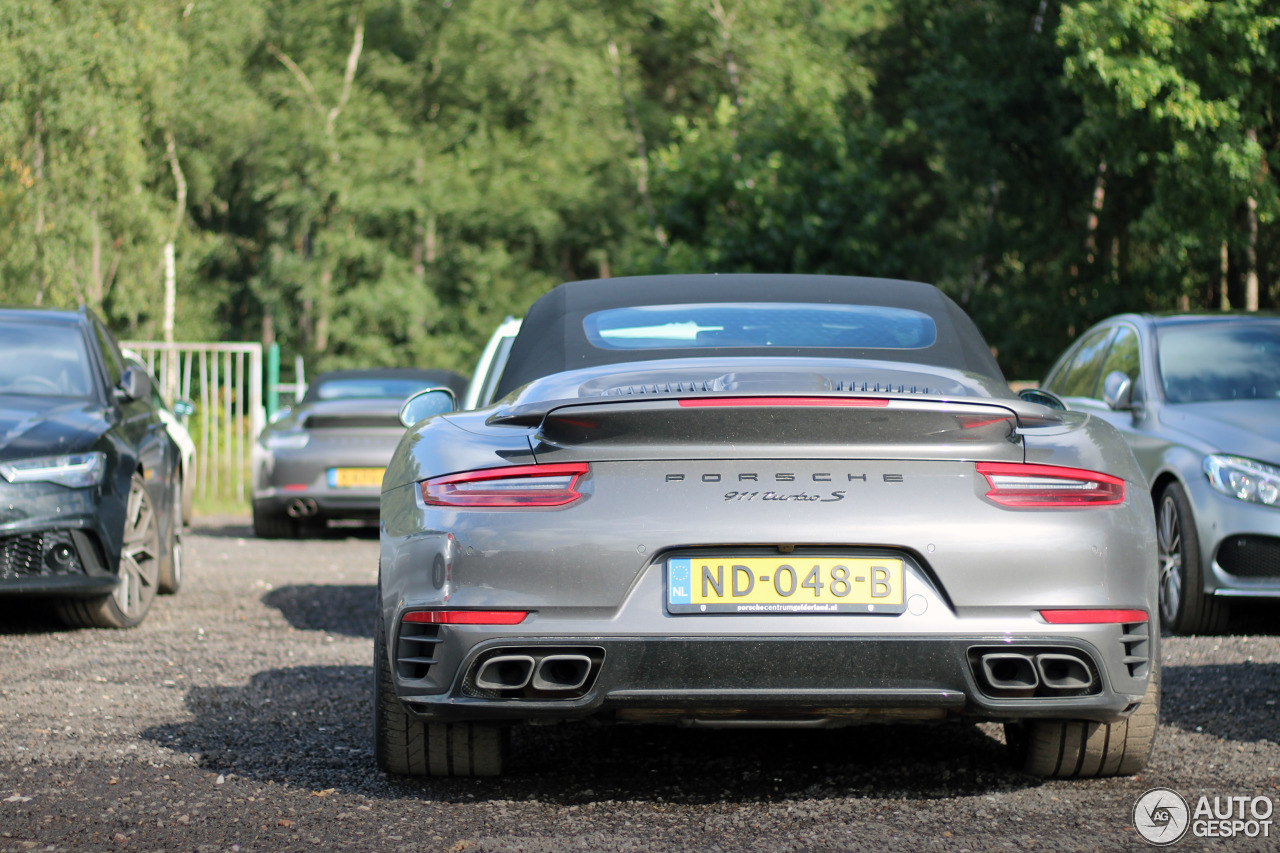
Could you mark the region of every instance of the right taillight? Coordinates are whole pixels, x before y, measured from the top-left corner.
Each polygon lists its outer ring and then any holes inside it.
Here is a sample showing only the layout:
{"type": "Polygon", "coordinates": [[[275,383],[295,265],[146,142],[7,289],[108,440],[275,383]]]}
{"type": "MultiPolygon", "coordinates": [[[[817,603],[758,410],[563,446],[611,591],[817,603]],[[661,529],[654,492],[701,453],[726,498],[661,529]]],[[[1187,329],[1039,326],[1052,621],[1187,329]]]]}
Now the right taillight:
{"type": "Polygon", "coordinates": [[[1124,499],[1124,484],[1122,479],[1110,475],[1079,469],[1033,464],[995,463],[976,463],[976,471],[987,479],[991,489],[985,494],[988,499],[1005,506],[1020,508],[1062,508],[1107,506],[1121,504],[1124,499]]]}
{"type": "Polygon", "coordinates": [[[425,480],[420,485],[424,500],[428,505],[467,508],[516,508],[565,506],[583,497],[577,488],[580,478],[590,470],[586,462],[494,468],[446,475],[425,480]]]}

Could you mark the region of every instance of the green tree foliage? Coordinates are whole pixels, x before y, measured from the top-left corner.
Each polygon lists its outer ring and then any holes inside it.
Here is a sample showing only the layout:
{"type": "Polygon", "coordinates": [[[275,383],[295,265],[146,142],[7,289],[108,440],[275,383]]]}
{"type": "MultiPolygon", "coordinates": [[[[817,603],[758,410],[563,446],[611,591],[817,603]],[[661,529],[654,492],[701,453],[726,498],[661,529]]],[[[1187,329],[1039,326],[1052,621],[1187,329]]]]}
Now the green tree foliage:
{"type": "Polygon", "coordinates": [[[177,240],[177,338],[277,341],[316,368],[411,363],[467,369],[493,326],[561,280],[644,272],[759,270],[881,275],[937,282],[975,314],[1010,376],[1032,377],[1086,324],[1115,311],[1184,308],[1280,304],[1276,114],[1280,30],[1274,0],[1008,0],[79,0],[0,0],[0,297],[11,303],[91,304],[130,337],[161,336],[165,243],[177,240]]]}
{"type": "Polygon", "coordinates": [[[1114,276],[1144,288],[1144,303],[1165,309],[1192,304],[1216,307],[1224,291],[1227,301],[1243,308],[1248,278],[1262,274],[1264,304],[1277,305],[1277,260],[1273,251],[1256,258],[1259,221],[1265,229],[1280,211],[1274,174],[1280,147],[1275,109],[1280,93],[1280,9],[1263,0],[1221,3],[1204,0],[1100,0],[1065,9],[1058,40],[1069,50],[1063,76],[1084,97],[1087,110],[1070,139],[1081,162],[1106,163],[1111,187],[1106,197],[1120,200],[1101,209],[1100,237],[1112,239],[1114,276]],[[1224,246],[1229,269],[1221,272],[1224,246]]]}
{"type": "Polygon", "coordinates": [[[153,280],[160,261],[158,234],[162,219],[153,142],[157,104],[166,100],[183,49],[170,30],[156,23],[164,3],[93,0],[73,4],[5,1],[0,7],[0,33],[5,45],[0,62],[0,149],[7,153],[0,179],[0,207],[5,219],[0,238],[5,296],[17,302],[80,302],[128,316],[140,312],[154,296],[136,285],[141,281],[153,280]]]}

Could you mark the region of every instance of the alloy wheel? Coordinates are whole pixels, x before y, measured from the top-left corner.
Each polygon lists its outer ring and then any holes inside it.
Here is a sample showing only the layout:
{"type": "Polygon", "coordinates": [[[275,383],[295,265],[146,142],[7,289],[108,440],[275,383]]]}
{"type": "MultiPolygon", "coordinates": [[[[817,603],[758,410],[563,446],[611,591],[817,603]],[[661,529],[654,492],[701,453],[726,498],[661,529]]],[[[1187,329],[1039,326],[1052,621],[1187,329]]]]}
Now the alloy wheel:
{"type": "Polygon", "coordinates": [[[1157,537],[1159,568],[1159,591],[1161,614],[1165,623],[1170,624],[1176,621],[1182,601],[1183,561],[1183,540],[1180,514],[1172,495],[1166,494],[1162,499],[1158,516],[1157,537]]]}
{"type": "Polygon", "coordinates": [[[146,612],[156,591],[160,562],[158,524],[151,502],[141,481],[135,478],[131,486],[127,504],[126,517],[119,568],[120,582],[112,594],[117,606],[127,619],[138,619],[146,612]]]}

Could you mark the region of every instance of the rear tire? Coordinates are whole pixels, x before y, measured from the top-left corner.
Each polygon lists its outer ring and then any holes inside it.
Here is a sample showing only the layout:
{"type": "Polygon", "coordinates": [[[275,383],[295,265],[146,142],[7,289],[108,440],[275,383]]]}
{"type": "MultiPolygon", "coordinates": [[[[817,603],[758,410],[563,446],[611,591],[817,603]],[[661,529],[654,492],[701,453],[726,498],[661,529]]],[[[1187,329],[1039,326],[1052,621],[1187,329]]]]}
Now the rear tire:
{"type": "Polygon", "coordinates": [[[253,528],[256,537],[264,539],[293,539],[298,538],[298,526],[294,520],[283,514],[273,513],[261,508],[255,503],[253,507],[253,528]]]}
{"type": "Polygon", "coordinates": [[[183,499],[183,481],[177,477],[171,499],[171,519],[167,546],[165,550],[166,557],[160,569],[158,585],[158,593],[163,594],[176,594],[180,590],[183,580],[183,534],[184,530],[183,499]]]}
{"type": "Polygon", "coordinates": [[[509,743],[508,725],[470,722],[426,723],[410,714],[395,694],[380,601],[374,639],[374,719],[375,755],[379,768],[388,773],[411,776],[498,776],[503,772],[509,743]]]}
{"type": "Polygon", "coordinates": [[[1204,575],[1197,530],[1189,501],[1181,485],[1174,481],[1164,489],[1157,503],[1156,513],[1159,568],[1159,598],[1162,627],[1167,633],[1188,634],[1220,633],[1227,628],[1230,616],[1228,603],[1204,591],[1204,575]]]}
{"type": "Polygon", "coordinates": [[[1126,719],[1110,724],[1080,720],[1029,720],[1005,725],[1006,740],[1015,765],[1028,774],[1046,777],[1096,778],[1133,775],[1145,767],[1153,747],[1159,718],[1160,692],[1159,669],[1154,669],[1145,696],[1137,709],[1126,719]]]}
{"type": "Polygon", "coordinates": [[[161,563],[161,545],[158,520],[144,482],[139,474],[134,473],[128,497],[118,570],[120,582],[115,591],[105,596],[83,599],[65,599],[57,602],[58,613],[64,622],[73,627],[127,628],[138,626],[146,616],[157,592],[161,563]]]}

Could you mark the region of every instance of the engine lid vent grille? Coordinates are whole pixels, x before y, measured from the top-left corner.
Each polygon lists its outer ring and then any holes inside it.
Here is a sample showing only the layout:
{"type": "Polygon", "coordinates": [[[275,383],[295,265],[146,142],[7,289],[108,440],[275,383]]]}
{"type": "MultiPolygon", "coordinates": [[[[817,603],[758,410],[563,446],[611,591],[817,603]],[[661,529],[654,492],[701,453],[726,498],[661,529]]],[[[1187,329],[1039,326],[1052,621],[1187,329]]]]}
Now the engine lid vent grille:
{"type": "Polygon", "coordinates": [[[686,382],[679,381],[648,384],[631,384],[609,388],[603,393],[607,396],[628,396],[708,393],[717,390],[715,382],[695,381],[686,382]]]}
{"type": "MultiPolygon", "coordinates": [[[[665,396],[722,392],[730,390],[741,391],[752,390],[744,383],[733,383],[735,387],[731,388],[718,379],[713,381],[702,381],[698,380],[649,383],[633,383],[610,387],[598,393],[604,396],[623,397],[660,395],[665,396]]],[[[937,389],[926,386],[877,381],[837,380],[829,383],[821,392],[842,393],[918,394],[925,395],[937,393],[937,389]]],[[[814,389],[797,386],[794,393],[813,394],[814,389]]],[[[776,393],[783,389],[773,383],[769,387],[760,390],[776,393]]]]}
{"type": "Polygon", "coordinates": [[[874,382],[840,381],[833,387],[833,391],[842,392],[900,394],[930,394],[935,393],[933,388],[922,386],[874,382]]]}

